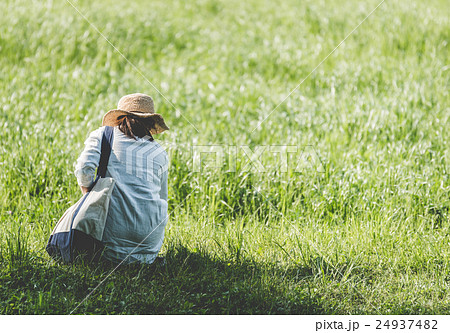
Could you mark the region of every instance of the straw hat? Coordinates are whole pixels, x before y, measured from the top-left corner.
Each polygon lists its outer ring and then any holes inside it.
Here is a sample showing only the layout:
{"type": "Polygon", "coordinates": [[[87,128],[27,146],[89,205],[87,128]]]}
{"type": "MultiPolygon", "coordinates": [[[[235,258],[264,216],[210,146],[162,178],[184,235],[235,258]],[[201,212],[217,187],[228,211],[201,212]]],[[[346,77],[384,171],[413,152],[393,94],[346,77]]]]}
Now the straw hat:
{"type": "Polygon", "coordinates": [[[150,96],[139,93],[134,93],[122,97],[119,101],[117,109],[111,110],[104,115],[102,123],[103,126],[117,126],[120,122],[119,117],[125,115],[131,115],[140,118],[154,118],[155,122],[155,127],[152,131],[155,135],[169,129],[165,123],[163,117],[159,114],[155,113],[153,100],[150,96]]]}

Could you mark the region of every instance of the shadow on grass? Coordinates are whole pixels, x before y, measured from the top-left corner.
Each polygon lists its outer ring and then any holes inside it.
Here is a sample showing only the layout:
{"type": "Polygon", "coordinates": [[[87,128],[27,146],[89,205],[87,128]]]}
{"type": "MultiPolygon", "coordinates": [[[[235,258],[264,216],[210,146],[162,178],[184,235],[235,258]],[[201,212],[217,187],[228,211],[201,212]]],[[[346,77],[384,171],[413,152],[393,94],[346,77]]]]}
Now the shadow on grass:
{"type": "Polygon", "coordinates": [[[2,314],[69,314],[104,278],[108,277],[74,313],[79,314],[271,314],[279,313],[304,314],[319,314],[325,312],[317,298],[311,295],[309,285],[303,278],[309,272],[302,268],[286,271],[274,266],[262,265],[252,262],[225,262],[202,252],[193,252],[181,245],[170,247],[166,255],[166,264],[162,266],[122,266],[109,276],[113,268],[110,264],[92,265],[87,266],[82,264],[68,266],[53,264],[46,260],[37,258],[28,260],[20,265],[2,265],[0,283],[0,310],[2,314]]]}

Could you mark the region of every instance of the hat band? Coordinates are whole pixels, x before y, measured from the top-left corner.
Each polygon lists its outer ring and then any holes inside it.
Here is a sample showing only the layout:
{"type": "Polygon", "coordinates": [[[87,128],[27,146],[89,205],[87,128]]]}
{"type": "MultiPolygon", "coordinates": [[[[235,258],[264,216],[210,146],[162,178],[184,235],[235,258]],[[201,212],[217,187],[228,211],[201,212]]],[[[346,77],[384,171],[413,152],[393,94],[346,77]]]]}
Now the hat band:
{"type": "MultiPolygon", "coordinates": [[[[134,113],[148,114],[148,113],[152,114],[153,113],[147,112],[146,112],[135,110],[121,110],[123,111],[134,113]]],[[[122,109],[118,109],[120,110],[122,109]]]]}

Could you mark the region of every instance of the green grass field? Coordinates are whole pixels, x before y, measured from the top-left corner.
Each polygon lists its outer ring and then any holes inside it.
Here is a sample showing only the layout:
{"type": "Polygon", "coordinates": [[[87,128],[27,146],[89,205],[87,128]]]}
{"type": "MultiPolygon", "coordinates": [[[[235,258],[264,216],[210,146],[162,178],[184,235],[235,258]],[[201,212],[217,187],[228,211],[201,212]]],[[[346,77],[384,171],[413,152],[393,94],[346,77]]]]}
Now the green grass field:
{"type": "Polygon", "coordinates": [[[0,5],[0,222],[0,314],[67,314],[76,308],[74,314],[242,314],[246,313],[339,314],[450,314],[450,178],[449,17],[447,1],[386,1],[264,121],[263,120],[378,4],[379,0],[231,1],[71,1],[130,62],[126,61],[67,1],[2,1],[0,5]],[[78,264],[67,267],[50,259],[43,248],[59,216],[81,196],[72,170],[88,133],[100,126],[103,113],[114,108],[122,94],[142,92],[153,96],[158,113],[163,114],[171,130],[157,138],[169,145],[169,221],[162,253],[168,262],[164,267],[121,267],[109,276],[113,267],[78,264]],[[211,156],[205,154],[201,173],[196,168],[193,150],[208,145],[237,149],[234,172],[228,163],[213,169],[211,156]],[[280,156],[270,151],[271,146],[312,147],[317,157],[297,170],[291,158],[284,172],[280,156]],[[242,145],[251,150],[266,147],[261,159],[265,172],[249,169],[242,145]],[[148,81],[173,103],[175,110],[148,81]],[[85,302],[79,303],[107,277],[85,302]]]}

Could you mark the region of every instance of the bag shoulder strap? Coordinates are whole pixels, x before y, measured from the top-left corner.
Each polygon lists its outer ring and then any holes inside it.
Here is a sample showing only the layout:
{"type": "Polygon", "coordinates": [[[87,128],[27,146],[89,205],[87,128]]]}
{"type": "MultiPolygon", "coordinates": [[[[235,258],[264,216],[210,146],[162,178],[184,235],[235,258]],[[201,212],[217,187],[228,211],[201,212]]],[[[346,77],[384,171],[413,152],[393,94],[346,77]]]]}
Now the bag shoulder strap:
{"type": "Polygon", "coordinates": [[[100,176],[101,178],[105,178],[109,159],[111,153],[113,140],[114,128],[110,126],[105,126],[105,129],[102,136],[101,149],[101,153],[99,165],[97,171],[97,177],[100,176]]]}

